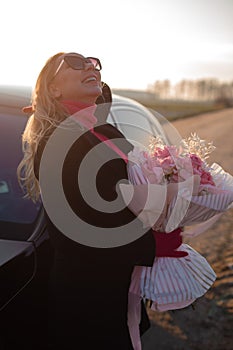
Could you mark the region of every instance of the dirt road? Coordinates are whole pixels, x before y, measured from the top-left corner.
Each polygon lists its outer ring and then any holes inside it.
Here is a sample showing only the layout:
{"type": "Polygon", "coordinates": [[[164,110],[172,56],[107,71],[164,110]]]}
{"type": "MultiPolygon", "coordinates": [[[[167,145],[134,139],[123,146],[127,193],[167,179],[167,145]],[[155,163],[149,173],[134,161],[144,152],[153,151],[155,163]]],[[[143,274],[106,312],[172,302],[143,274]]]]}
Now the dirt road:
{"type": "MultiPolygon", "coordinates": [[[[158,313],[148,310],[149,316],[152,322],[152,326],[143,337],[143,350],[233,350],[233,209],[232,209],[224,214],[218,222],[209,230],[197,237],[185,241],[189,244],[206,258],[217,274],[217,279],[212,288],[205,295],[196,302],[194,311],[191,307],[173,312],[158,313]]],[[[216,149],[212,154],[208,161],[209,164],[215,162],[219,164],[228,172],[233,174],[233,109],[227,109],[222,111],[205,114],[194,117],[172,122],[183,138],[189,136],[191,132],[195,132],[203,139],[214,142],[216,149]]]]}

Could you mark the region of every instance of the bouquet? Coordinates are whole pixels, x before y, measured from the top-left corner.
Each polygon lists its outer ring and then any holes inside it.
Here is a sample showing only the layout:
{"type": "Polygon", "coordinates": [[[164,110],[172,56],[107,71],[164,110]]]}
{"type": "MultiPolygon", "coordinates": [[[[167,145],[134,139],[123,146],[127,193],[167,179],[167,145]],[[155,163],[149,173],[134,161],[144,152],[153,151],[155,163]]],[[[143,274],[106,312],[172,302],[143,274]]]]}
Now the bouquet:
{"type": "MultiPolygon", "coordinates": [[[[183,231],[182,235],[196,235],[204,231],[225,211],[231,206],[233,199],[233,177],[227,173],[216,163],[209,166],[206,160],[215,147],[211,143],[207,143],[194,133],[188,138],[182,141],[179,147],[165,145],[160,137],[155,138],[146,150],[135,148],[128,156],[128,174],[130,183],[120,185],[122,195],[130,210],[141,219],[145,227],[152,228],[156,231],[167,235],[180,227],[183,231]],[[192,225],[192,230],[185,228],[192,225]]],[[[198,253],[188,245],[183,243],[177,249],[177,257],[156,257],[152,267],[135,267],[132,277],[130,293],[152,301],[151,308],[160,311],[182,308],[191,304],[198,298],[204,295],[214,282],[216,278],[215,273],[204,257],[198,253]],[[179,256],[179,252],[187,253],[179,256]]]]}

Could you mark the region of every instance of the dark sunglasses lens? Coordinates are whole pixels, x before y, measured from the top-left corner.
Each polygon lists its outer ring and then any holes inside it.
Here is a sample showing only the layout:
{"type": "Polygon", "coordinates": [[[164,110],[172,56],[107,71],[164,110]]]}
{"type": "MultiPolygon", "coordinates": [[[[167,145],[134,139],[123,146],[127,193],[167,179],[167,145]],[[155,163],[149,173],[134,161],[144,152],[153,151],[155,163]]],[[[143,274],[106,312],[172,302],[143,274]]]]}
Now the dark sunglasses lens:
{"type": "Polygon", "coordinates": [[[77,70],[85,68],[84,67],[84,62],[83,58],[77,56],[73,56],[69,55],[71,56],[66,56],[65,59],[66,63],[72,68],[77,70]]]}
{"type": "Polygon", "coordinates": [[[87,61],[92,63],[96,70],[100,71],[102,67],[101,68],[101,64],[99,60],[99,59],[92,57],[87,57],[87,61]]]}
{"type": "Polygon", "coordinates": [[[85,63],[92,63],[95,69],[99,71],[102,69],[101,64],[99,60],[99,59],[92,57],[83,58],[76,55],[68,55],[64,57],[65,62],[73,69],[80,70],[85,68],[85,63]]]}

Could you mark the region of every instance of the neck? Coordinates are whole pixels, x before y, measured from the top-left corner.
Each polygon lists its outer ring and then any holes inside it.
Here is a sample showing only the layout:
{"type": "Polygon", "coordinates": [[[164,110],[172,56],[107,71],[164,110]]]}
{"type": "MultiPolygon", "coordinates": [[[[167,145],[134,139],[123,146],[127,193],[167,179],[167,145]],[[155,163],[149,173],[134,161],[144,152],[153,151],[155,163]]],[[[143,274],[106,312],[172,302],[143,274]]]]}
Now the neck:
{"type": "Polygon", "coordinates": [[[78,101],[69,99],[65,99],[61,101],[64,104],[70,104],[74,105],[87,107],[91,106],[95,104],[94,102],[90,102],[78,101]]]}
{"type": "Polygon", "coordinates": [[[91,104],[87,104],[87,103],[70,100],[63,100],[62,103],[65,107],[70,115],[74,115],[73,116],[77,121],[88,129],[92,129],[97,122],[97,119],[94,114],[96,107],[95,103],[91,104]],[[80,112],[80,111],[84,110],[84,113],[80,112]]]}

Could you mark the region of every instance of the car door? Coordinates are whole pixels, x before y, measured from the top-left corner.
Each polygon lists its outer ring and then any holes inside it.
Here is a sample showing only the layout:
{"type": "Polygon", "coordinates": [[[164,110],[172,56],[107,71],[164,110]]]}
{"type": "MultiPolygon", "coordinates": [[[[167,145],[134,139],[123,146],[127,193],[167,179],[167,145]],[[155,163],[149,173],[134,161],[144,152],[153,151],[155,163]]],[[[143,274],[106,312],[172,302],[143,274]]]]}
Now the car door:
{"type": "Polygon", "coordinates": [[[22,191],[18,183],[16,172],[17,166],[22,157],[21,144],[21,135],[26,122],[26,117],[13,113],[11,109],[7,111],[6,107],[0,114],[0,286],[0,310],[32,279],[35,271],[35,248],[32,242],[27,241],[33,231],[33,223],[35,220],[41,207],[24,198],[22,191]]]}
{"type": "Polygon", "coordinates": [[[48,278],[50,263],[50,246],[45,224],[42,206],[40,201],[36,204],[23,196],[23,192],[18,182],[17,175],[17,167],[22,157],[22,134],[28,118],[21,111],[21,107],[26,104],[23,90],[20,94],[8,90],[6,99],[0,89],[0,348],[7,349],[14,349],[23,344],[26,350],[25,337],[25,330],[29,339],[34,337],[39,323],[45,324],[48,301],[48,278]]]}

